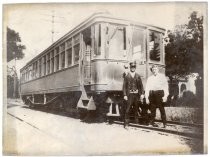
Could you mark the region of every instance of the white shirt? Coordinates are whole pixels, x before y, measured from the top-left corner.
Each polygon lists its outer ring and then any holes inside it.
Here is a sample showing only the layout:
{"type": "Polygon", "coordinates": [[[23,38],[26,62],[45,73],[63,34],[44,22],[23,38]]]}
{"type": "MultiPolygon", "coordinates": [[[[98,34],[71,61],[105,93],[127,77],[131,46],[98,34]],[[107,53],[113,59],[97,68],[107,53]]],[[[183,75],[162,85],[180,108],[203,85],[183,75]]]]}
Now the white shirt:
{"type": "Polygon", "coordinates": [[[162,74],[158,73],[155,77],[155,75],[150,76],[147,80],[145,91],[145,98],[148,99],[149,95],[149,91],[152,90],[164,90],[164,97],[167,98],[169,94],[168,87],[168,82],[166,76],[162,74]]]}
{"type": "Polygon", "coordinates": [[[135,75],[135,72],[130,72],[130,73],[132,77],[133,79],[135,75]]]}

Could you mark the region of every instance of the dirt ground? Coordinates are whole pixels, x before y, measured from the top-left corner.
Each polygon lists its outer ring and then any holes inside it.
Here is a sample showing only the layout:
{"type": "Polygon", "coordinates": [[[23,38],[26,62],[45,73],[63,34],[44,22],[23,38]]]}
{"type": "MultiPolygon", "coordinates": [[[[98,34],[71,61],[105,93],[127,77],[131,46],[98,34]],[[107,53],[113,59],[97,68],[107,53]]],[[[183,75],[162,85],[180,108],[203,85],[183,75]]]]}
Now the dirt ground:
{"type": "Polygon", "coordinates": [[[32,110],[23,106],[20,101],[10,102],[8,104],[7,110],[4,119],[4,126],[3,147],[4,155],[149,155],[172,154],[194,154],[201,153],[202,143],[203,141],[199,139],[184,138],[180,136],[167,134],[154,131],[149,131],[145,129],[130,128],[126,130],[122,126],[115,124],[110,125],[106,123],[91,123],[91,124],[82,122],[78,119],[70,117],[44,112],[37,110],[32,110]]]}

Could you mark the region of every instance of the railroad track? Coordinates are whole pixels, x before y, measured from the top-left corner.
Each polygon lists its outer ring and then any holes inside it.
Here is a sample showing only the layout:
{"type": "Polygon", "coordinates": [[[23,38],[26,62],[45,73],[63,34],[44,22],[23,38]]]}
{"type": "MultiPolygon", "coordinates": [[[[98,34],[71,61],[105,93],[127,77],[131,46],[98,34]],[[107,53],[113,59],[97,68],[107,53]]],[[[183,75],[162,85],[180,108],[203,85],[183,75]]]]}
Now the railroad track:
{"type": "MultiPolygon", "coordinates": [[[[155,122],[160,126],[158,127],[154,127],[147,125],[138,124],[131,122],[129,125],[129,127],[135,128],[139,128],[148,130],[153,131],[157,131],[163,133],[171,134],[185,137],[196,138],[202,138],[203,136],[203,124],[194,124],[171,121],[168,121],[167,123],[167,127],[165,128],[159,127],[162,125],[160,120],[155,122]]],[[[123,121],[114,119],[116,120],[111,121],[113,122],[112,123],[120,125],[123,127],[124,123],[123,121]]],[[[69,113],[59,113],[58,110],[56,113],[54,112],[51,113],[55,114],[57,114],[65,116],[69,115],[69,113]]],[[[45,111],[42,109],[40,110],[46,112],[50,113],[49,111],[45,111]]],[[[28,108],[28,106],[24,106],[27,108],[28,108]]]]}
{"type": "MultiPolygon", "coordinates": [[[[189,124],[184,123],[178,124],[178,122],[168,122],[166,128],[158,127],[153,127],[149,125],[144,125],[133,123],[129,123],[129,127],[135,128],[139,128],[148,130],[152,131],[156,131],[164,133],[176,135],[185,137],[196,138],[202,138],[203,136],[203,128],[202,124],[197,125],[189,124]]],[[[123,126],[125,124],[121,121],[115,121],[111,122],[114,124],[118,124],[123,126]]],[[[157,126],[159,126],[163,125],[159,122],[155,122],[159,125],[157,126]]]]}

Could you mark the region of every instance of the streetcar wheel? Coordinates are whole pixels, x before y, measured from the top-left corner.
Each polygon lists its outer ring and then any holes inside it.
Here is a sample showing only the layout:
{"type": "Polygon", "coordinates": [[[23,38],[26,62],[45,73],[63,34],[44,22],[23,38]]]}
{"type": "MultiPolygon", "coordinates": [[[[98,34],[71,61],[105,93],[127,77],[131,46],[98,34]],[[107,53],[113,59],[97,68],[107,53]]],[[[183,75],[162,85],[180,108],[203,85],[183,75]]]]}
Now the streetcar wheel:
{"type": "Polygon", "coordinates": [[[32,109],[33,107],[34,109],[34,105],[28,100],[27,105],[30,106],[28,107],[32,109]]]}
{"type": "Polygon", "coordinates": [[[78,111],[79,115],[79,119],[84,120],[86,117],[88,113],[89,112],[85,109],[83,109],[79,108],[78,111]]]}
{"type": "Polygon", "coordinates": [[[52,104],[52,109],[55,110],[64,110],[64,103],[63,99],[59,98],[52,104]]]}

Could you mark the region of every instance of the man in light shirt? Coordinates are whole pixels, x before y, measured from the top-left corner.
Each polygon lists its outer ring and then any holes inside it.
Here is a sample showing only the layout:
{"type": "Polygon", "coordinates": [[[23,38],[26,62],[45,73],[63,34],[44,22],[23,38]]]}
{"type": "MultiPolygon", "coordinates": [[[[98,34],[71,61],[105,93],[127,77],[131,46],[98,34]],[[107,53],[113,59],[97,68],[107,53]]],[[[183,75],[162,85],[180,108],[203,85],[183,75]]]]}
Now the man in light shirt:
{"type": "Polygon", "coordinates": [[[166,116],[163,102],[166,102],[169,94],[168,87],[168,83],[167,79],[165,75],[159,73],[159,70],[157,65],[153,65],[151,68],[151,69],[153,75],[148,78],[147,81],[145,91],[146,104],[150,104],[151,116],[150,124],[155,127],[157,127],[157,123],[156,125],[154,122],[156,115],[156,108],[159,108],[161,115],[161,117],[163,124],[164,129],[166,126],[166,116]]]}

